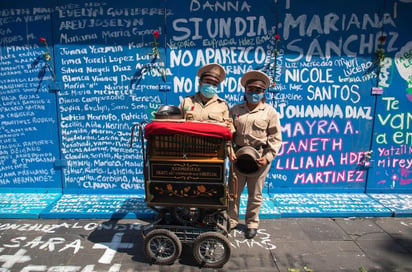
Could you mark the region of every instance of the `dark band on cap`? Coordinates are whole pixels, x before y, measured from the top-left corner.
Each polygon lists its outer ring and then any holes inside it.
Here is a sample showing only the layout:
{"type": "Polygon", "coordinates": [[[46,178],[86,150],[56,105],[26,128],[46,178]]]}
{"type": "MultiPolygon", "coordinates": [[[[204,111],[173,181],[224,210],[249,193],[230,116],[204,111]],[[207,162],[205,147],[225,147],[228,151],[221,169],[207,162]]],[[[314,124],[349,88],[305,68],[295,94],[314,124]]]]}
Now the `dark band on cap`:
{"type": "Polygon", "coordinates": [[[214,73],[207,72],[202,74],[200,79],[202,80],[205,79],[211,79],[215,80],[219,83],[220,82],[219,75],[218,75],[214,73]]]}
{"type": "Polygon", "coordinates": [[[264,81],[253,79],[251,79],[247,81],[245,85],[248,87],[255,87],[260,88],[264,90],[266,89],[266,85],[264,81]]]}

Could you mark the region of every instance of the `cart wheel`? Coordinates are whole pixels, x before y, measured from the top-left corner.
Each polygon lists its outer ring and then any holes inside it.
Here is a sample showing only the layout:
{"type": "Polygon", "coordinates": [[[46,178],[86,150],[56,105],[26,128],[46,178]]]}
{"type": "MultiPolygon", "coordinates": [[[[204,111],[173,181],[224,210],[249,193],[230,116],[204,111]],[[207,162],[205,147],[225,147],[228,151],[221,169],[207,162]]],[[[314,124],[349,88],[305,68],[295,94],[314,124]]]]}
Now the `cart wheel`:
{"type": "Polygon", "coordinates": [[[230,248],[230,243],[226,237],[220,233],[214,232],[206,232],[199,235],[194,242],[193,247],[193,251],[194,257],[197,262],[204,267],[217,268],[221,267],[229,260],[231,251],[230,248]]]}
{"type": "Polygon", "coordinates": [[[174,207],[172,211],[172,215],[175,220],[179,223],[183,225],[188,225],[193,224],[199,220],[201,216],[201,210],[198,208],[178,207],[174,207]]]}
{"type": "Polygon", "coordinates": [[[152,263],[159,264],[173,264],[176,259],[180,256],[182,249],[182,245],[179,239],[176,234],[168,230],[164,229],[154,229],[148,233],[143,242],[144,246],[144,251],[145,255],[149,258],[152,263]]]}

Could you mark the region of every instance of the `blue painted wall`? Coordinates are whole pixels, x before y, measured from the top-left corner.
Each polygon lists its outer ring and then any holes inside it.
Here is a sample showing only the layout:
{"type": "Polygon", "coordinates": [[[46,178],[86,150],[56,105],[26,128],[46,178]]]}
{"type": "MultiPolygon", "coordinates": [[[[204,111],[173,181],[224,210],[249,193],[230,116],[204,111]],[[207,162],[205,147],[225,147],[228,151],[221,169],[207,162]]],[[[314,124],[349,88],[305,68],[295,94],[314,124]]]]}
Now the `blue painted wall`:
{"type": "Polygon", "coordinates": [[[296,192],[412,192],[412,131],[412,42],[410,32],[412,4],[408,1],[304,1],[300,0],[278,1],[168,1],[154,0],[150,1],[18,1],[0,4],[0,76],[0,186],[2,190],[59,191],[66,193],[99,193],[144,194],[141,146],[136,135],[133,149],[129,147],[132,125],[149,120],[162,104],[178,104],[182,98],[197,92],[198,80],[195,76],[198,67],[210,62],[218,62],[226,68],[227,75],[219,94],[232,106],[243,101],[243,90],[239,83],[240,76],[249,69],[258,69],[267,72],[275,83],[268,91],[267,98],[282,116],[284,144],[279,157],[275,160],[267,180],[267,193],[296,192]],[[364,153],[373,151],[370,162],[364,162],[364,153]],[[371,94],[377,87],[382,88],[383,94],[371,94]],[[377,56],[381,47],[385,51],[380,60],[377,56]],[[154,31],[160,35],[155,46],[154,31]],[[51,60],[44,58],[48,52],[51,60]]]}

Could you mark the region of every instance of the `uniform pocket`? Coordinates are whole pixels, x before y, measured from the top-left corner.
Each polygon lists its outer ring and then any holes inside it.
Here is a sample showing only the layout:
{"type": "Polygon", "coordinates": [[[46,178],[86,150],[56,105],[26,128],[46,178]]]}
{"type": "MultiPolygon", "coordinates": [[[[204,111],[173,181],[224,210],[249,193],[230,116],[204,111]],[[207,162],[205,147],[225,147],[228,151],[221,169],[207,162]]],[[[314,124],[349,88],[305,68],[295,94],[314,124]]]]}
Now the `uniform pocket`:
{"type": "Polygon", "coordinates": [[[223,121],[223,119],[222,115],[211,113],[209,113],[208,116],[210,120],[219,121],[223,121]]]}
{"type": "Polygon", "coordinates": [[[253,123],[253,128],[252,132],[255,136],[260,137],[266,137],[266,130],[268,126],[268,121],[266,120],[255,120],[253,123]]]}

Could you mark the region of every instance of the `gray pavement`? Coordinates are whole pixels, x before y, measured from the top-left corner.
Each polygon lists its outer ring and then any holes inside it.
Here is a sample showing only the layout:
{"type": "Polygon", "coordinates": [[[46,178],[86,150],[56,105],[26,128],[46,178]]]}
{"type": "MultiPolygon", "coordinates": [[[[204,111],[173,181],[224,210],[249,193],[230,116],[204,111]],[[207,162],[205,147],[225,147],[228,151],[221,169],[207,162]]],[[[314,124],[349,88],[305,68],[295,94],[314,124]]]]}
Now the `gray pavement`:
{"type": "Polygon", "coordinates": [[[267,271],[275,272],[280,271],[313,271],[317,272],[346,271],[374,271],[396,272],[412,271],[412,217],[378,217],[362,218],[355,218],[283,218],[262,220],[258,235],[252,240],[245,240],[243,234],[244,226],[240,225],[239,229],[232,231],[228,237],[231,245],[230,260],[220,269],[200,268],[193,257],[192,244],[183,244],[181,257],[171,265],[152,265],[144,255],[140,228],[151,221],[123,219],[116,222],[105,219],[83,219],[79,220],[69,219],[0,219],[0,271],[80,271],[84,272],[107,271],[267,271]]]}

